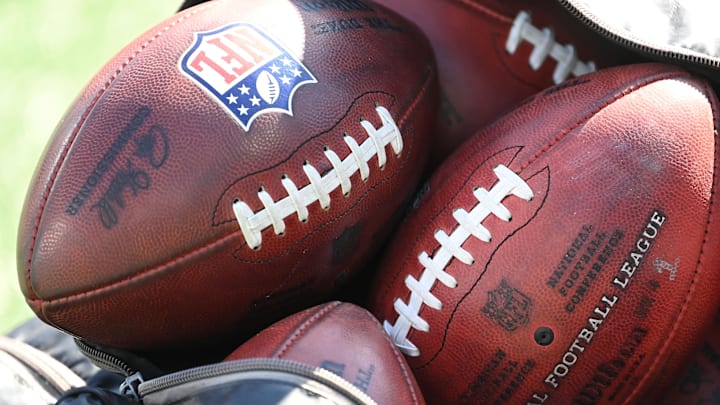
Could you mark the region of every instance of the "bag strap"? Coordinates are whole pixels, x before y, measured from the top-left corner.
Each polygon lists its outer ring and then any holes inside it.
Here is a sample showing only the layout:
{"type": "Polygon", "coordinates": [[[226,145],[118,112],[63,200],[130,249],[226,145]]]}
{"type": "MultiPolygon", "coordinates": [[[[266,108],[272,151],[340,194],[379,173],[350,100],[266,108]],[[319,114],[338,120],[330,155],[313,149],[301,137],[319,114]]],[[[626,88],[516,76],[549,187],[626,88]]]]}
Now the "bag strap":
{"type": "Polygon", "coordinates": [[[47,354],[21,341],[4,336],[0,336],[0,375],[6,374],[0,378],[0,391],[4,398],[12,399],[12,403],[32,404],[37,403],[54,403],[65,392],[71,389],[85,386],[86,382],[66,365],[47,354]]]}

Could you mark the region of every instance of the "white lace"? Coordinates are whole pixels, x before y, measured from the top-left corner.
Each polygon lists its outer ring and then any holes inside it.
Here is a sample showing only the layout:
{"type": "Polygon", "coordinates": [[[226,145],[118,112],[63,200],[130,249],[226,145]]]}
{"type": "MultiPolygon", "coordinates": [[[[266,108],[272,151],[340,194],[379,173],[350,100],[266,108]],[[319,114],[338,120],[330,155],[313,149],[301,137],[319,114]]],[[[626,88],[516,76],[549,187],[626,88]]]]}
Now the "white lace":
{"type": "Polygon", "coordinates": [[[385,148],[389,143],[397,156],[402,151],[403,141],[397,125],[387,109],[381,106],[376,106],[376,110],[382,121],[380,128],[376,128],[368,120],[362,120],[360,124],[369,137],[361,145],[356,140],[348,134],[344,134],[344,140],[350,151],[343,161],[335,151],[325,147],[324,153],[333,168],[322,177],[318,171],[310,162],[305,162],[303,170],[310,183],[301,188],[297,187],[295,182],[287,176],[281,177],[281,183],[287,192],[287,196],[277,201],[263,188],[256,194],[264,207],[256,213],[243,201],[238,200],[233,203],[233,210],[249,248],[258,249],[262,242],[262,231],[271,225],[276,235],[282,235],[285,230],[285,218],[296,213],[299,221],[306,222],[309,215],[307,206],[317,201],[323,209],[328,209],[331,202],[331,193],[339,187],[345,196],[349,193],[352,187],[351,178],[357,171],[364,182],[370,174],[368,163],[376,155],[380,169],[387,163],[385,148]]]}
{"type": "Polygon", "coordinates": [[[549,56],[558,62],[553,74],[553,80],[555,84],[561,83],[571,75],[578,76],[595,71],[596,67],[593,61],[585,63],[579,60],[575,49],[571,44],[564,45],[554,42],[554,32],[547,27],[540,30],[532,25],[529,13],[522,10],[516,17],[510,30],[506,44],[507,53],[514,54],[520,43],[524,40],[533,44],[534,48],[530,55],[529,64],[533,70],[538,70],[549,56]]]}
{"type": "Polygon", "coordinates": [[[512,219],[509,210],[501,203],[506,196],[513,195],[527,201],[533,199],[533,192],[523,179],[505,166],[500,165],[492,169],[499,180],[489,191],[483,188],[476,189],[473,194],[479,202],[468,212],[461,208],[455,209],[453,215],[459,225],[448,235],[442,230],[435,231],[434,236],[440,245],[433,258],[424,250],[417,258],[424,268],[418,280],[411,275],[406,276],[405,283],[411,294],[407,303],[397,298],[393,304],[398,316],[394,324],[384,321],[384,329],[401,351],[410,356],[420,356],[420,351],[407,337],[411,327],[427,333],[431,326],[419,315],[423,304],[435,310],[442,310],[442,303],[431,291],[437,281],[449,288],[457,288],[457,280],[444,270],[453,258],[467,265],[475,263],[472,254],[462,247],[469,237],[473,236],[485,242],[491,242],[491,234],[481,223],[492,214],[505,221],[512,219]]]}

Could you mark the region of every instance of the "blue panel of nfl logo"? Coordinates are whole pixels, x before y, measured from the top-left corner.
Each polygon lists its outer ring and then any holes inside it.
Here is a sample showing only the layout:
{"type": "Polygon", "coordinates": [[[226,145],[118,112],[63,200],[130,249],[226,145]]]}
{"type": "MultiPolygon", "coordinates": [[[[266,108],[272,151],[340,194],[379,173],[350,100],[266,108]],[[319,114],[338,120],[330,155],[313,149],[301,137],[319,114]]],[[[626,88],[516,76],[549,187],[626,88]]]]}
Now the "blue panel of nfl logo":
{"type": "Polygon", "coordinates": [[[191,47],[181,56],[180,67],[181,71],[195,82],[214,96],[237,121],[245,131],[249,130],[254,119],[263,113],[275,111],[292,115],[292,98],[296,90],[303,84],[317,82],[314,76],[295,56],[276,41],[253,25],[245,23],[233,23],[211,31],[195,33],[195,40],[191,47]]]}

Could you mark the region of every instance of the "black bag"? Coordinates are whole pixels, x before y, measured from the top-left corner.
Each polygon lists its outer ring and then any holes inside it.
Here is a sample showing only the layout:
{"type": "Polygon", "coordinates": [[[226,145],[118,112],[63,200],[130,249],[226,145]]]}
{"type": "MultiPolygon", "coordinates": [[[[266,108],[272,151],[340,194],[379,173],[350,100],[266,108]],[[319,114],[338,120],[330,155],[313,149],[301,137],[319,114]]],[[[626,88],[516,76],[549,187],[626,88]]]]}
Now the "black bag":
{"type": "Polygon", "coordinates": [[[242,404],[275,405],[281,402],[304,405],[317,405],[331,403],[339,405],[368,405],[376,403],[353,384],[328,370],[288,360],[275,358],[261,358],[215,362],[165,374],[154,364],[136,354],[76,340],[77,347],[90,361],[107,370],[112,370],[126,377],[119,389],[120,393],[145,405],[180,404],[218,404],[223,403],[242,404]]]}
{"type": "Polygon", "coordinates": [[[317,405],[331,403],[342,405],[370,405],[376,403],[351,383],[327,370],[283,359],[252,359],[221,362],[165,374],[151,362],[135,354],[89,345],[47,325],[35,317],[6,336],[0,336],[0,404],[46,405],[50,404],[71,405],[157,405],[169,403],[178,404],[218,404],[222,403],[272,405],[282,402],[303,405],[317,405]]]}
{"type": "Polygon", "coordinates": [[[368,405],[376,403],[351,383],[324,369],[282,359],[267,358],[228,361],[189,369],[137,384],[138,397],[144,405],[181,404],[247,404],[270,405],[285,403],[304,405],[318,405],[331,403],[339,405],[368,405]]]}
{"type": "Polygon", "coordinates": [[[717,27],[717,17],[713,12],[713,2],[703,2],[683,0],[633,0],[629,1],[609,0],[557,0],[577,18],[609,40],[652,60],[677,65],[700,74],[713,81],[715,85],[720,84],[720,31],[717,27]]]}
{"type": "MultiPolygon", "coordinates": [[[[124,397],[117,396],[117,388],[124,379],[122,376],[102,370],[93,364],[78,349],[72,337],[45,324],[37,318],[33,318],[12,331],[6,336],[0,336],[0,403],[5,404],[43,405],[56,403],[62,397],[70,393],[88,389],[96,391],[95,397],[101,396],[109,398],[115,397],[124,401],[124,397]]],[[[75,404],[125,404],[134,402],[109,402],[111,400],[94,401],[88,400],[84,402],[71,402],[75,404]]]]}

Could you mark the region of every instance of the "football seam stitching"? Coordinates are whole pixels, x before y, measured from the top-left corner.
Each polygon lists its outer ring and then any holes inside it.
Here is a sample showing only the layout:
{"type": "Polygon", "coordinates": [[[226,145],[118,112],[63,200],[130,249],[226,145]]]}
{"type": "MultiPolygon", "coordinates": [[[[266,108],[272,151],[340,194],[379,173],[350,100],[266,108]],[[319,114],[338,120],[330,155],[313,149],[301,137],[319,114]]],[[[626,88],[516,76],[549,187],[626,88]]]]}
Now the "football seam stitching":
{"type": "MultiPolygon", "coordinates": [[[[374,324],[385,340],[385,342],[389,344],[397,363],[402,372],[406,384],[410,390],[413,400],[413,404],[420,404],[417,393],[415,391],[414,377],[412,373],[409,369],[404,357],[396,348],[394,342],[390,338],[380,323],[376,321],[374,324]]],[[[373,315],[373,319],[376,320],[376,319],[373,315]]]]}
{"type": "Polygon", "coordinates": [[[281,183],[287,194],[276,201],[262,186],[256,195],[264,207],[255,213],[250,206],[242,200],[236,200],[233,204],[233,211],[248,246],[253,249],[262,247],[262,231],[271,226],[277,236],[285,233],[285,220],[295,214],[301,222],[307,221],[309,216],[308,206],[312,205],[317,201],[323,210],[329,209],[331,202],[331,194],[339,187],[344,195],[348,195],[353,187],[351,179],[358,171],[363,182],[370,176],[371,170],[368,163],[377,156],[378,169],[383,170],[387,162],[386,147],[390,144],[397,157],[402,153],[403,145],[402,134],[390,112],[384,106],[376,105],[376,110],[382,121],[380,128],[375,128],[373,124],[364,119],[359,122],[368,136],[360,145],[351,134],[343,133],[343,139],[349,151],[343,160],[329,147],[324,148],[324,153],[332,168],[322,176],[312,163],[307,161],[301,166],[309,183],[298,188],[294,181],[286,175],[282,176],[281,183]]]}
{"type": "MultiPolygon", "coordinates": [[[[48,305],[70,302],[83,299],[110,291],[117,288],[125,287],[129,283],[155,275],[190,257],[212,249],[227,240],[237,236],[239,230],[234,230],[225,235],[221,236],[217,239],[184,254],[172,260],[130,275],[118,280],[111,281],[101,286],[88,290],[78,292],[50,299],[46,299],[36,296],[36,299],[27,301],[48,305]]],[[[409,116],[415,113],[417,105],[430,88],[432,82],[435,75],[435,70],[431,65],[421,78],[418,91],[416,97],[412,99],[398,120],[399,126],[402,127],[409,116]]],[[[416,142],[410,142],[406,151],[409,155],[413,149],[416,142]]],[[[383,184],[390,179],[395,177],[399,174],[399,170],[382,182],[383,184]]],[[[409,161],[406,160],[401,162],[401,168],[405,167],[409,161]]],[[[398,107],[400,112],[404,110],[400,107],[398,107]]],[[[362,201],[358,201],[355,205],[359,204],[362,201]]],[[[376,187],[380,187],[379,183],[376,187]]]]}
{"type": "Polygon", "coordinates": [[[557,85],[564,81],[571,75],[578,77],[597,70],[594,61],[583,62],[575,50],[575,46],[570,43],[564,44],[555,41],[554,32],[550,27],[537,28],[533,25],[530,14],[526,11],[520,11],[515,18],[507,35],[505,50],[509,55],[514,55],[521,43],[526,42],[533,47],[528,60],[529,66],[535,71],[541,68],[549,57],[557,62],[552,75],[553,83],[557,85]]]}
{"type": "MultiPolygon", "coordinates": [[[[547,177],[546,187],[543,189],[542,198],[537,208],[530,218],[518,227],[511,231],[503,240],[499,242],[497,247],[490,252],[488,257],[488,261],[479,276],[468,290],[459,300],[459,305],[453,308],[445,326],[450,325],[458,312],[458,306],[468,298],[487,271],[490,263],[494,260],[497,253],[506,242],[516,234],[521,231],[533,221],[544,207],[550,191],[552,187],[550,168],[546,165],[528,177],[528,181],[535,180],[536,177],[544,173],[547,177]]],[[[448,330],[446,329],[443,333],[442,343],[439,348],[425,363],[415,367],[415,370],[420,370],[429,366],[436,359],[446,346],[448,330]]]]}
{"type": "MultiPolygon", "coordinates": [[[[512,18],[508,17],[508,16],[490,9],[487,7],[481,5],[474,1],[464,0],[457,0],[457,3],[460,3],[461,7],[464,7],[469,9],[480,14],[484,14],[486,16],[496,20],[501,23],[510,25],[512,22],[512,18]]],[[[448,3],[448,0],[444,1],[448,3]]]]}
{"type": "Polygon", "coordinates": [[[655,82],[682,77],[689,77],[688,73],[684,71],[673,71],[675,72],[660,74],[652,78],[648,78],[628,87],[618,94],[614,96],[583,117],[570,127],[565,129],[552,140],[543,147],[538,150],[527,162],[527,163],[519,168],[520,173],[528,167],[566,137],[568,135],[587,122],[601,111],[613,103],[636,91],[637,91],[655,82]]]}
{"type": "Polygon", "coordinates": [[[714,145],[714,153],[713,176],[708,207],[707,219],[705,225],[705,229],[700,251],[693,274],[693,277],[680,310],[676,317],[669,334],[653,360],[648,370],[628,396],[624,403],[628,403],[639,393],[639,388],[643,386],[657,368],[660,367],[660,362],[662,358],[659,354],[664,352],[670,345],[680,326],[682,320],[685,316],[690,301],[690,297],[693,296],[696,288],[697,279],[701,269],[706,250],[711,219],[714,213],[713,204],[716,200],[717,195],[715,186],[717,179],[717,174],[720,169],[720,163],[718,159],[719,142],[717,129],[718,127],[717,116],[717,105],[711,101],[709,95],[715,94],[706,81],[703,86],[703,94],[710,105],[713,119],[714,145]]]}
{"type": "MultiPolygon", "coordinates": [[[[318,131],[317,134],[304,141],[290,151],[287,157],[279,161],[275,164],[262,170],[257,170],[242,176],[234,180],[222,191],[221,196],[216,203],[212,216],[212,226],[219,226],[228,223],[235,222],[234,216],[223,218],[219,218],[221,214],[220,207],[224,197],[234,187],[239,183],[248,178],[274,169],[290,161],[295,153],[303,149],[306,145],[319,137],[326,135],[337,130],[344,120],[348,119],[355,106],[361,99],[377,94],[383,97],[388,97],[390,100],[391,109],[394,110],[397,102],[396,97],[385,91],[377,90],[367,91],[355,97],[348,107],[333,124],[326,129],[318,131]]],[[[398,120],[399,126],[403,125],[400,119],[398,120]]]]}
{"type": "MultiPolygon", "coordinates": [[[[421,78],[417,94],[410,102],[405,109],[399,108],[403,113],[396,121],[392,119],[392,117],[389,113],[388,115],[398,133],[398,136],[384,143],[383,148],[383,154],[385,154],[384,150],[387,146],[388,143],[392,144],[393,150],[395,147],[395,138],[400,138],[400,150],[395,151],[397,157],[405,146],[403,144],[400,128],[403,128],[408,117],[415,112],[417,106],[425,93],[427,93],[433,80],[432,79],[436,73],[434,67],[430,64],[424,69],[425,71],[421,78]]],[[[362,195],[363,197],[368,194],[371,190],[376,188],[397,176],[398,170],[406,166],[405,161],[401,161],[400,166],[395,173],[387,177],[378,184],[374,185],[362,195]]],[[[366,92],[361,96],[355,99],[354,103],[365,95],[375,93],[386,94],[392,98],[392,102],[391,105],[394,105],[396,100],[395,96],[383,91],[366,92]]],[[[411,151],[413,148],[414,142],[410,142],[405,149],[407,149],[406,154],[412,154],[411,151]]],[[[288,191],[288,195],[275,202],[274,200],[272,204],[277,204],[284,200],[292,199],[288,191]]],[[[267,204],[263,203],[266,207],[262,209],[252,215],[255,216],[262,214],[267,210],[267,204]]],[[[241,230],[246,243],[249,247],[253,248],[247,241],[245,232],[241,225],[241,230]]],[[[284,224],[284,219],[290,217],[293,213],[297,213],[297,209],[280,219],[284,224]]],[[[338,124],[335,124],[329,129],[320,133],[323,134],[331,132],[338,124]]],[[[323,178],[328,176],[331,172],[335,170],[335,165],[333,165],[333,169],[323,175],[323,178]]],[[[352,151],[342,160],[350,160],[350,158],[353,154],[352,151]]],[[[216,224],[214,219],[213,221],[213,225],[218,225],[233,220],[226,220],[216,224]]],[[[236,213],[234,222],[239,223],[240,216],[236,213]]],[[[304,186],[303,189],[311,187],[313,182],[311,180],[310,183],[304,186]]],[[[413,133],[413,128],[406,128],[401,132],[409,131],[413,133]]],[[[380,115],[383,123],[379,129],[383,129],[385,125],[385,121],[380,115]]],[[[217,205],[213,214],[213,219],[217,214],[218,206],[217,205]]],[[[271,223],[264,226],[259,232],[272,225],[272,220],[271,223]]],[[[371,142],[370,136],[363,142],[363,146],[367,142],[371,142]]],[[[351,207],[355,207],[363,199],[361,198],[351,207]]],[[[305,205],[305,208],[319,199],[316,199],[305,205]]],[[[328,195],[337,189],[337,186],[328,192],[328,195]]],[[[237,250],[232,254],[237,260],[237,250]]],[[[373,130],[378,131],[372,124],[368,123],[372,128],[373,130]]],[[[374,155],[366,159],[366,163],[370,161],[374,155]]],[[[384,164],[379,166],[381,171],[382,171],[384,167],[384,164]]],[[[229,190],[230,186],[222,193],[225,194],[229,190]]],[[[345,114],[346,115],[350,112],[351,106],[345,114]]],[[[352,177],[355,173],[354,171],[348,178],[352,177]]],[[[354,138],[348,134],[347,136],[354,140],[354,138]]],[[[248,212],[253,211],[248,207],[248,212]]],[[[305,239],[310,236],[308,235],[302,239],[305,239]]],[[[233,204],[233,211],[235,208],[235,204],[233,204]]],[[[414,136],[410,136],[411,139],[414,139],[414,136]]],[[[288,177],[288,181],[293,182],[288,177]]],[[[281,232],[276,234],[280,235],[283,233],[281,232]]],[[[365,128],[366,132],[370,129],[365,128]]],[[[238,183],[238,180],[232,184],[238,183]]],[[[259,261],[253,261],[254,264],[259,261]]],[[[244,203],[238,200],[237,202],[244,203]]],[[[334,222],[337,219],[333,219],[334,222]]],[[[289,158],[285,160],[286,162],[289,158]]]]}
{"type": "Polygon", "coordinates": [[[97,104],[100,99],[129,64],[135,59],[151,44],[168,31],[188,19],[195,16],[206,9],[214,6],[214,4],[210,3],[184,14],[167,25],[158,31],[150,38],[141,44],[130,56],[126,58],[114,72],[105,82],[103,86],[98,92],[85,110],[76,124],[74,130],[59,156],[56,164],[51,173],[44,191],[41,204],[38,208],[38,212],[33,229],[31,240],[27,255],[25,276],[26,284],[33,295],[39,299],[32,285],[31,277],[33,256],[35,251],[40,224],[52,189],[62,167],[65,163],[70,150],[90,114],[97,104]]]}
{"type": "Polygon", "coordinates": [[[296,328],[292,335],[287,338],[276,350],[272,357],[282,358],[294,343],[298,339],[308,331],[310,327],[320,319],[328,315],[342,304],[340,301],[335,301],[323,307],[309,318],[304,321],[298,328],[296,328]]]}
{"type": "Polygon", "coordinates": [[[404,353],[413,356],[420,356],[420,351],[408,337],[412,328],[430,333],[430,324],[420,316],[423,306],[440,311],[444,308],[442,302],[432,293],[438,282],[450,288],[458,287],[456,279],[445,271],[452,260],[456,259],[467,265],[474,264],[474,257],[461,246],[472,237],[487,243],[491,241],[491,234],[481,223],[492,215],[504,221],[511,220],[511,212],[501,203],[505,198],[514,195],[529,202],[533,197],[533,192],[525,180],[504,165],[500,164],[492,168],[498,180],[488,191],[483,186],[473,190],[474,202],[469,212],[462,208],[453,209],[454,228],[448,233],[441,229],[434,231],[432,236],[441,245],[436,249],[432,249],[433,257],[427,253],[429,249],[424,249],[417,258],[423,268],[416,279],[411,273],[405,277],[405,285],[411,293],[407,302],[397,298],[392,304],[398,316],[392,325],[385,319],[383,327],[404,353]]]}
{"type": "MultiPolygon", "coordinates": [[[[462,186],[457,188],[447,202],[438,209],[434,211],[432,217],[422,227],[415,237],[412,243],[413,246],[418,245],[423,236],[431,225],[441,214],[445,210],[450,206],[451,201],[455,199],[461,192],[463,187],[467,184],[470,178],[479,170],[475,169],[461,182],[462,186]]],[[[516,150],[509,162],[511,162],[516,158],[518,153],[523,149],[523,146],[509,146],[499,151],[484,159],[478,166],[485,165],[491,159],[502,153],[515,149],[516,150]]],[[[388,283],[384,283],[383,296],[388,296],[392,287],[403,274],[397,271],[388,283]]],[[[416,262],[418,258],[407,252],[400,265],[400,268],[405,268],[411,262],[416,262]]],[[[461,166],[465,164],[470,160],[474,160],[474,153],[469,153],[467,157],[456,165],[461,166]]]]}
{"type": "Polygon", "coordinates": [[[237,235],[233,232],[218,239],[209,244],[204,245],[197,248],[171,260],[163,263],[158,266],[125,277],[119,280],[116,280],[93,289],[51,299],[44,299],[39,297],[32,301],[44,304],[49,305],[69,302],[108,292],[114,289],[125,286],[135,281],[140,280],[153,275],[157,272],[162,272],[169,268],[172,268],[176,263],[181,262],[192,256],[211,250],[224,241],[232,238],[237,235]]]}
{"type": "MultiPolygon", "coordinates": [[[[689,73],[683,70],[677,70],[672,72],[656,74],[651,77],[630,85],[619,93],[613,96],[590,112],[579,119],[576,123],[562,131],[553,139],[540,149],[532,156],[528,160],[524,165],[521,165],[516,173],[520,174],[542,156],[576,129],[588,121],[597,114],[611,104],[624,97],[652,83],[664,80],[682,77],[689,77],[689,73]]],[[[403,339],[411,343],[410,336],[416,328],[411,325],[410,329],[403,339]]],[[[396,320],[402,316],[395,310],[394,303],[400,299],[393,300],[393,310],[397,315],[396,320]]],[[[388,320],[384,320],[384,327],[387,331],[385,324],[389,324],[388,320]]],[[[419,272],[421,276],[426,269],[419,272]]],[[[436,287],[434,285],[430,292],[436,287]]],[[[405,276],[411,276],[410,273],[405,276]]]]}

